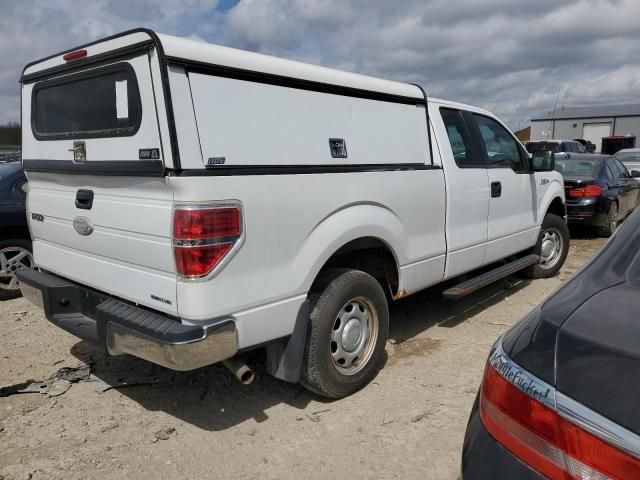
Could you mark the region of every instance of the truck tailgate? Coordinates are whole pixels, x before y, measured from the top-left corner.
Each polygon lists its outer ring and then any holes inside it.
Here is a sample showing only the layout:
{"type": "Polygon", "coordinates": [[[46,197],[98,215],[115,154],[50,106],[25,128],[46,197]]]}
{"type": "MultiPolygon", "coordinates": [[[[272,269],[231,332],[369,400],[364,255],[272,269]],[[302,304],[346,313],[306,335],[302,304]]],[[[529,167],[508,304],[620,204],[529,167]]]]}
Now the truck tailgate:
{"type": "Polygon", "coordinates": [[[173,194],[165,178],[145,178],[68,175],[32,172],[29,176],[30,182],[28,201],[35,256],[38,266],[75,281],[129,300],[173,314],[177,313],[176,296],[176,280],[170,234],[173,194]],[[91,210],[78,209],[75,203],[78,190],[93,191],[93,201],[91,210]],[[74,219],[91,226],[94,230],[88,235],[80,233],[74,227],[74,219]]]}

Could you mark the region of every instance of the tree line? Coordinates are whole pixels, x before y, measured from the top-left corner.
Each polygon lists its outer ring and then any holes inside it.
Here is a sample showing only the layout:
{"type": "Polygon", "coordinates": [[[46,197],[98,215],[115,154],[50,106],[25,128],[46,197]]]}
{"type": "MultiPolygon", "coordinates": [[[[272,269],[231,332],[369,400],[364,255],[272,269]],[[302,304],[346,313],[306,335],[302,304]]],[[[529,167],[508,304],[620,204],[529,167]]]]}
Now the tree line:
{"type": "Polygon", "coordinates": [[[21,146],[21,125],[17,122],[10,122],[4,125],[0,125],[0,146],[21,146]]]}

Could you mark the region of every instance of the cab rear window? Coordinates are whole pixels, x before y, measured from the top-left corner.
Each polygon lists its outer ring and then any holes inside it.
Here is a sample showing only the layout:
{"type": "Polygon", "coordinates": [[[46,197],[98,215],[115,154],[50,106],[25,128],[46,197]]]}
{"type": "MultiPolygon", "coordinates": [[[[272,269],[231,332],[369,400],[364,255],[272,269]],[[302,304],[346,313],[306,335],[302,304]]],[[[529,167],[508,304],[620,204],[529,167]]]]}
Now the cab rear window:
{"type": "Polygon", "coordinates": [[[133,136],[140,126],[142,111],[139,89],[133,68],[128,64],[122,63],[66,76],[61,78],[41,82],[35,85],[32,96],[32,129],[35,137],[40,140],[54,140],[68,138],[78,139],[123,136],[133,136]]]}

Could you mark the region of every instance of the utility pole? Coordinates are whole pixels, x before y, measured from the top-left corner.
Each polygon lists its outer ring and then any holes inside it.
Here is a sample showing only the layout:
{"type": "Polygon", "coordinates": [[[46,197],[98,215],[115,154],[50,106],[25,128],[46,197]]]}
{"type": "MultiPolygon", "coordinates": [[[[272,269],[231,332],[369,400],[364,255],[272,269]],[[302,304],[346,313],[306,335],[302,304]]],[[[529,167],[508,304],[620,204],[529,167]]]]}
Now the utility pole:
{"type": "Polygon", "coordinates": [[[551,133],[550,137],[551,139],[555,138],[555,114],[561,88],[559,86],[555,100],[554,106],[552,111],[551,120],[551,133]]]}

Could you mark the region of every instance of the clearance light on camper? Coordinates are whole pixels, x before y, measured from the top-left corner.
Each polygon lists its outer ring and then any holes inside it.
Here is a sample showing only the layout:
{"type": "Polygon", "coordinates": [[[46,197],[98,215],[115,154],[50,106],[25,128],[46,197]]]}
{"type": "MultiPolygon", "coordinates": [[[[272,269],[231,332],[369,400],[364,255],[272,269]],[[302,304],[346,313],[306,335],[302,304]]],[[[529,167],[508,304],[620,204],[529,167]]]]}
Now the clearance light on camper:
{"type": "Polygon", "coordinates": [[[236,203],[231,204],[220,204],[213,206],[177,206],[174,213],[173,230],[173,246],[177,274],[187,278],[198,278],[208,275],[217,267],[230,258],[230,254],[239,243],[242,238],[242,217],[241,206],[236,203]]]}
{"type": "Polygon", "coordinates": [[[87,56],[87,50],[85,49],[78,49],[80,50],[73,51],[63,55],[63,59],[67,62],[68,62],[82,58],[87,56]]]}

